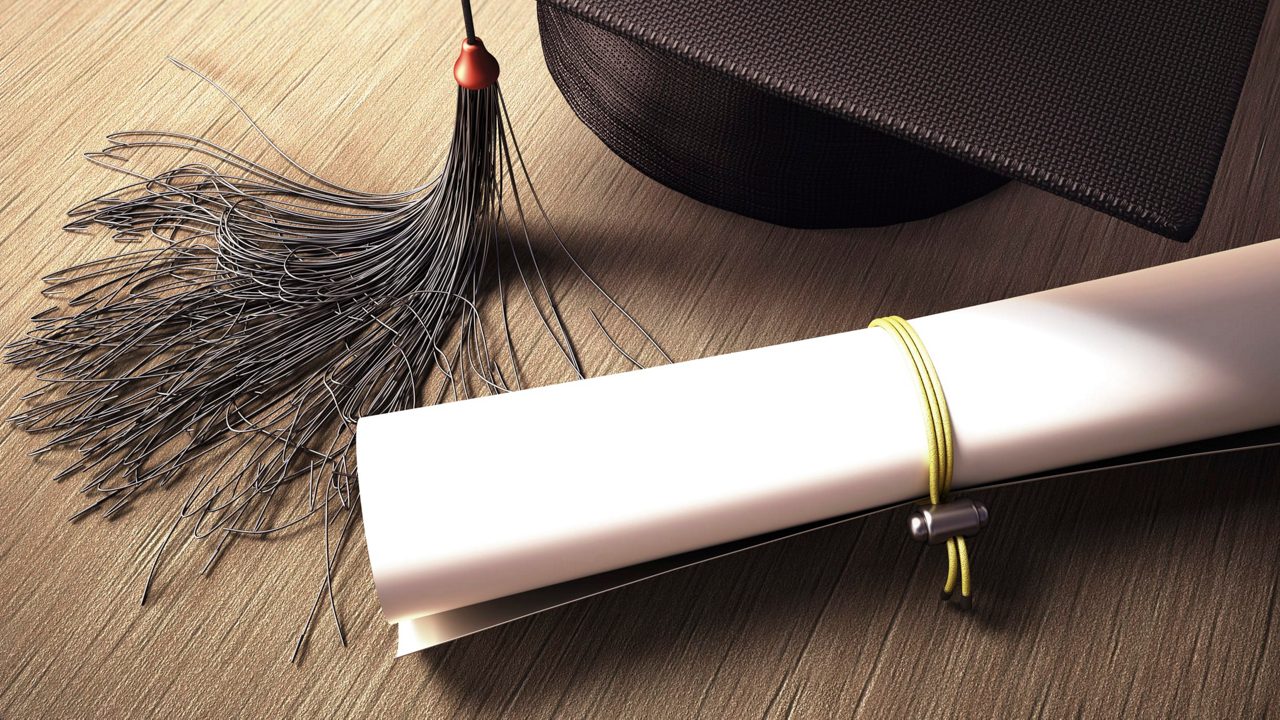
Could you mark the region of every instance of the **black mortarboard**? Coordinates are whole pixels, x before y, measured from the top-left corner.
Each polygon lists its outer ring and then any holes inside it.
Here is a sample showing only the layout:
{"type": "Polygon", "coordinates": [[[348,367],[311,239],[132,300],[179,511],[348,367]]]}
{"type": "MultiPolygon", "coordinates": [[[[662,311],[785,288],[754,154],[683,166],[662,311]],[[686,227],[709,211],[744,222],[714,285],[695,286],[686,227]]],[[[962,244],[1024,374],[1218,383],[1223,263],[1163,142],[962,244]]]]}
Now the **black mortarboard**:
{"type": "Polygon", "coordinates": [[[1266,6],[1266,0],[1158,0],[1043,2],[1020,0],[823,0],[688,3],[681,0],[538,0],[545,57],[553,75],[575,112],[617,154],[652,178],[704,202],[772,222],[803,227],[878,225],[923,217],[968,201],[1012,178],[1033,185],[1172,238],[1189,239],[1201,219],[1266,6]]]}

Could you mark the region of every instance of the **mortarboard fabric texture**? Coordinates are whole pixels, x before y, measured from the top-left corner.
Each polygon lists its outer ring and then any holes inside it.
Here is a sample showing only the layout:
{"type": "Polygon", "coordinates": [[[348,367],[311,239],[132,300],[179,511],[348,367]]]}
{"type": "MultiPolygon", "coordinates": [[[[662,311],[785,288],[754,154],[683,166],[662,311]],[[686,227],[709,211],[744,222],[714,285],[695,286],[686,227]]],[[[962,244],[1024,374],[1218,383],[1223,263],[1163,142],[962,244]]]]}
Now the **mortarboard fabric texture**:
{"type": "Polygon", "coordinates": [[[545,57],[555,80],[575,112],[614,152],[652,178],[701,201],[763,220],[802,228],[882,225],[925,217],[976,198],[1011,178],[1038,187],[1173,239],[1190,239],[1203,214],[1266,7],[1266,0],[1155,0],[1051,2],[1019,0],[802,0],[791,2],[688,3],[681,0],[539,0],[538,11],[545,57]]]}

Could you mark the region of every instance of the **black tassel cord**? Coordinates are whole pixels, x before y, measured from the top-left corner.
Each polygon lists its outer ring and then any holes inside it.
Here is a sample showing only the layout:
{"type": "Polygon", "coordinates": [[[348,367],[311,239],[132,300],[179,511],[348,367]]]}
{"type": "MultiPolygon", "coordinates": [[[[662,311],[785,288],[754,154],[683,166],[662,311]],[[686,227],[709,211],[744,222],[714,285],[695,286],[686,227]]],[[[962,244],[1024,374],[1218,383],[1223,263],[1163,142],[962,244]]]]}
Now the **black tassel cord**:
{"type": "MultiPolygon", "coordinates": [[[[327,602],[343,644],[346,640],[333,590],[333,570],[356,514],[358,495],[354,464],[355,422],[362,416],[523,387],[520,353],[509,329],[509,297],[532,309],[560,359],[578,377],[586,373],[552,289],[543,274],[529,225],[542,226],[553,247],[642,341],[670,360],[659,346],[569,255],[532,188],[497,81],[480,90],[458,88],[453,142],[437,179],[402,193],[378,194],[349,189],[307,171],[277,147],[232,97],[226,96],[286,166],[280,173],[210,141],[176,132],[146,131],[115,133],[104,152],[86,154],[91,161],[136,178],[136,182],[74,208],[67,229],[76,233],[104,227],[119,241],[141,244],[117,256],[86,263],[49,276],[47,294],[69,296],[64,305],[36,315],[31,332],[10,345],[7,362],[32,366],[42,383],[12,420],[23,429],[52,435],[36,453],[70,448],[76,457],[57,477],[86,476],[80,489],[92,500],[76,519],[96,509],[114,518],[147,490],[192,482],[153,558],[142,594],[144,604],[175,533],[186,524],[192,536],[213,541],[202,571],[207,574],[233,541],[307,526],[323,528],[323,579],[292,654],[297,659],[321,606],[327,602]],[[202,159],[150,177],[125,167],[134,151],[152,148],[192,154],[202,159]],[[497,319],[483,319],[486,297],[498,303],[497,319]],[[433,377],[440,385],[429,397],[425,391],[433,377]]],[[[592,310],[593,325],[630,362],[639,365],[592,310]]],[[[424,439],[424,462],[439,449],[424,439]]]]}

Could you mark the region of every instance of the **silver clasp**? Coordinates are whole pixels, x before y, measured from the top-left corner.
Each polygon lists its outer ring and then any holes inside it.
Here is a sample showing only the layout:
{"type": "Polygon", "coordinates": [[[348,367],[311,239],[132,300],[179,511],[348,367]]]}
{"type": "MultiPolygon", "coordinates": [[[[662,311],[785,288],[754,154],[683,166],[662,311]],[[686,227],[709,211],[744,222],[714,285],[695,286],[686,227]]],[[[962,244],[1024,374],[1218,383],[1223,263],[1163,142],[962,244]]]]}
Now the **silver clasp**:
{"type": "Polygon", "coordinates": [[[987,508],[980,502],[967,498],[935,505],[919,507],[912,511],[908,521],[911,535],[916,541],[939,544],[954,536],[973,536],[988,523],[989,515],[987,508]]]}

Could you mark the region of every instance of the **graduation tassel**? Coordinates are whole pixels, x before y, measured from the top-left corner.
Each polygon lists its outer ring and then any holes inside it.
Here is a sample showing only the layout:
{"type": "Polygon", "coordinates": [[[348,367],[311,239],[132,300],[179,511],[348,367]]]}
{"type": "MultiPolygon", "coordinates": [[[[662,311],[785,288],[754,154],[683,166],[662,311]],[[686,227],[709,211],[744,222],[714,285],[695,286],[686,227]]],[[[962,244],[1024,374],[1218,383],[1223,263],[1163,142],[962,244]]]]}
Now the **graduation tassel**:
{"type": "MultiPolygon", "coordinates": [[[[279,172],[202,138],[160,130],[113,134],[108,149],[87,157],[137,181],[74,208],[67,229],[81,233],[103,227],[135,249],[50,275],[46,294],[68,296],[64,306],[36,315],[32,332],[9,346],[8,362],[32,366],[43,383],[12,420],[22,428],[51,435],[38,454],[58,448],[75,450],[75,459],[57,477],[81,475],[90,506],[116,517],[145,491],[189,478],[193,481],[154,557],[141,599],[145,603],[166,548],[184,520],[194,535],[215,540],[204,569],[207,573],[234,539],[269,535],[309,521],[324,528],[324,576],[294,657],[324,601],[338,622],[332,575],[358,496],[354,463],[354,429],[360,416],[523,387],[520,350],[508,331],[508,298],[530,307],[560,357],[575,376],[587,374],[535,251],[530,226],[538,223],[608,307],[666,358],[646,332],[567,254],[529,181],[498,81],[499,65],[474,32],[469,2],[462,2],[467,36],[453,71],[458,84],[453,136],[443,168],[432,182],[400,193],[381,194],[349,189],[303,169],[268,138],[241,106],[235,106],[287,166],[279,172]],[[125,167],[134,150],[165,147],[200,159],[153,176],[125,167]],[[499,299],[498,320],[484,318],[484,299],[499,299]],[[433,398],[424,396],[430,379],[441,380],[433,398]]],[[[638,364],[592,310],[594,324],[627,359],[638,364]]]]}

